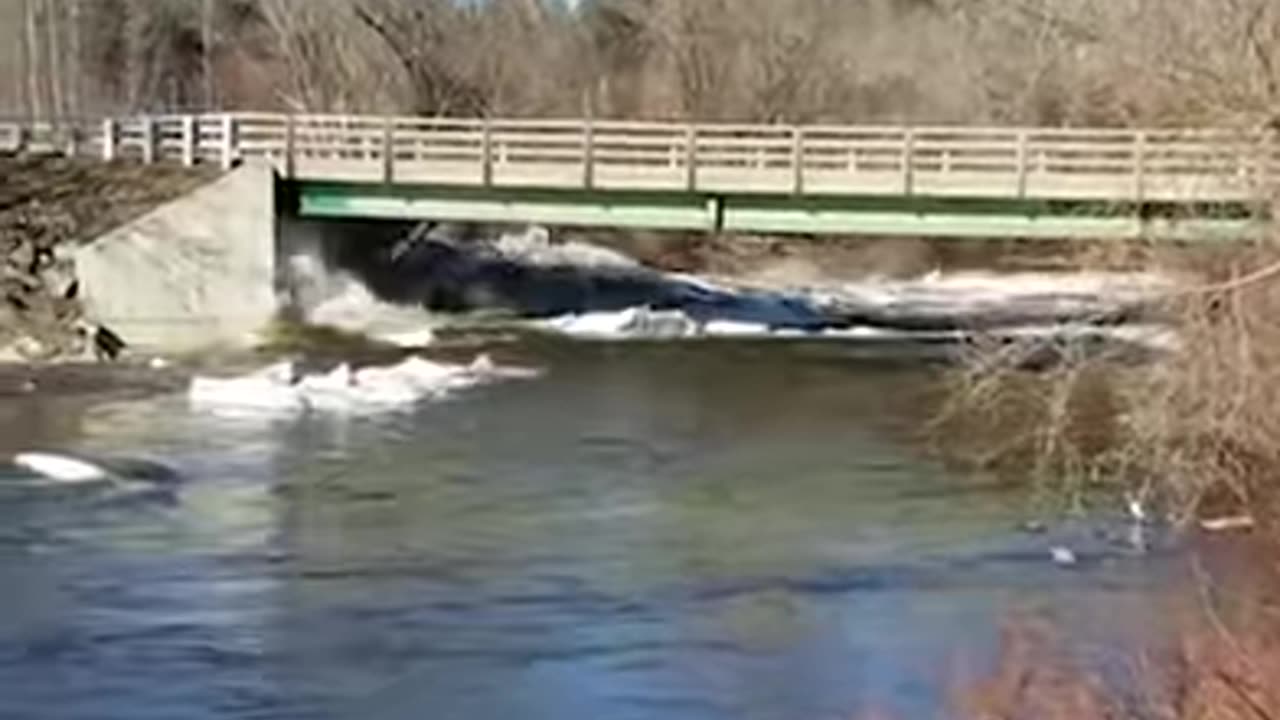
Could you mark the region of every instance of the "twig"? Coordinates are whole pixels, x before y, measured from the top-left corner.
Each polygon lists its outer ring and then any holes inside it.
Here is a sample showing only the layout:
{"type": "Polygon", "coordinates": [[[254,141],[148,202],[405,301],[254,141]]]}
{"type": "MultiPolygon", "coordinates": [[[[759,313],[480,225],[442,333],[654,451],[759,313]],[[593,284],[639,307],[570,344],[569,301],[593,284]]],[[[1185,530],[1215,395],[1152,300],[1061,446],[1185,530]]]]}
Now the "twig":
{"type": "MultiPolygon", "coordinates": [[[[1250,659],[1235,636],[1226,626],[1209,595],[1208,576],[1204,571],[1197,555],[1192,560],[1192,570],[1196,577],[1202,605],[1211,624],[1226,643],[1240,664],[1256,673],[1258,668],[1250,659]]],[[[1217,674],[1226,686],[1240,697],[1261,720],[1276,720],[1269,712],[1255,701],[1235,680],[1224,671],[1220,670],[1217,674]]]]}
{"type": "Polygon", "coordinates": [[[1280,260],[1241,277],[1218,283],[1182,289],[1176,293],[1182,295],[1205,294],[1230,291],[1240,289],[1249,285],[1264,281],[1280,275],[1280,260]]]}
{"type": "Polygon", "coordinates": [[[1241,687],[1239,681],[1225,671],[1219,670],[1216,675],[1226,688],[1233,692],[1260,720],[1275,720],[1274,716],[1269,713],[1264,707],[1255,700],[1245,688],[1241,687]]]}

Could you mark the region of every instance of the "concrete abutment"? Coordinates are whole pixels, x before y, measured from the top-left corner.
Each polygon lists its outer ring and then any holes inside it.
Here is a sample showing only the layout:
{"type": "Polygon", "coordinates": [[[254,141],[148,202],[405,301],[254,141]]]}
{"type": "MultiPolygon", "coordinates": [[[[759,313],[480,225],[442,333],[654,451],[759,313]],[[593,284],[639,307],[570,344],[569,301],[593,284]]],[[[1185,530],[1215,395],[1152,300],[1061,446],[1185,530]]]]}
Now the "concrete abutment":
{"type": "Polygon", "coordinates": [[[265,163],[246,163],[212,182],[103,235],[76,251],[74,258],[86,319],[112,329],[132,347],[165,352],[192,351],[211,346],[242,346],[253,343],[257,333],[269,324],[279,310],[280,284],[277,179],[273,169],[265,163]]]}

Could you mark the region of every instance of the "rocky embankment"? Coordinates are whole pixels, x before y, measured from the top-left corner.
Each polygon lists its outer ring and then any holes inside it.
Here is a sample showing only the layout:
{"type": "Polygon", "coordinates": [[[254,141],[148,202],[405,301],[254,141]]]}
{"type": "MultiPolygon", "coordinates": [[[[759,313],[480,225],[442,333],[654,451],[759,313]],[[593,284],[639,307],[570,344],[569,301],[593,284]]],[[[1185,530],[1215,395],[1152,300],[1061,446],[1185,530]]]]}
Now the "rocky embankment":
{"type": "Polygon", "coordinates": [[[83,323],[78,298],[78,288],[71,256],[74,248],[210,180],[214,171],[171,166],[104,163],[85,159],[0,157],[0,363],[93,357],[92,341],[83,323]]]}

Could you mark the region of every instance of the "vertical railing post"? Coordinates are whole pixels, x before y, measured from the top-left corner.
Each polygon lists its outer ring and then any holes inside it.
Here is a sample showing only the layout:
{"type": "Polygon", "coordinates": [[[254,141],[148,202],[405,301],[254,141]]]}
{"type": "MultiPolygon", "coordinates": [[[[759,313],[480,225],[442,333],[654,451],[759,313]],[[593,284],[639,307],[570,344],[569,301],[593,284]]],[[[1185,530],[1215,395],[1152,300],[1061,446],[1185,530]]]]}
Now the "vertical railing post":
{"type": "Polygon", "coordinates": [[[1236,173],[1243,181],[1246,186],[1252,191],[1258,190],[1258,175],[1256,171],[1256,159],[1259,155],[1258,151],[1262,149],[1259,145],[1259,140],[1255,140],[1252,136],[1244,136],[1236,142],[1235,161],[1236,173]]]}
{"type": "Polygon", "coordinates": [[[482,170],[482,185],[487,188],[492,186],[493,182],[493,149],[492,126],[491,120],[487,116],[482,119],[481,132],[482,170]]]}
{"type": "Polygon", "coordinates": [[[1257,183],[1260,188],[1273,187],[1273,182],[1277,179],[1276,166],[1276,160],[1280,151],[1280,133],[1268,128],[1262,139],[1262,150],[1259,161],[1260,165],[1257,171],[1257,183]]]}
{"type": "Polygon", "coordinates": [[[237,142],[236,135],[236,125],[234,116],[228,113],[221,117],[222,150],[221,155],[221,166],[223,170],[230,170],[234,166],[237,142]]]}
{"type": "Polygon", "coordinates": [[[793,180],[792,193],[798,196],[804,194],[804,164],[805,160],[804,141],[804,132],[802,127],[796,126],[792,128],[792,150],[793,180]]]}
{"type": "Polygon", "coordinates": [[[592,190],[594,186],[594,121],[589,113],[583,124],[583,184],[585,189],[592,190]]]}
{"type": "Polygon", "coordinates": [[[689,192],[695,192],[697,188],[698,174],[698,132],[697,125],[686,125],[685,136],[685,157],[686,187],[689,192]]]}
{"type": "Polygon", "coordinates": [[[155,162],[156,158],[156,145],[155,120],[150,116],[144,116],[141,123],[142,141],[142,162],[145,164],[151,164],[155,162]]]}
{"type": "Polygon", "coordinates": [[[1017,165],[1016,169],[1017,175],[1016,187],[1018,199],[1025,199],[1028,185],[1029,163],[1028,149],[1029,141],[1029,132],[1024,129],[1018,131],[1016,141],[1017,145],[1016,149],[1017,165]]]}
{"type": "Polygon", "coordinates": [[[187,115],[182,118],[182,163],[186,166],[194,166],[196,161],[196,120],[192,115],[187,115]]]}
{"type": "Polygon", "coordinates": [[[912,195],[914,190],[914,166],[915,144],[915,132],[913,128],[904,128],[902,158],[902,181],[903,193],[908,196],[912,195]]]}
{"type": "Polygon", "coordinates": [[[68,157],[75,157],[79,154],[80,142],[80,130],[75,120],[73,120],[67,125],[66,136],[66,141],[64,147],[64,154],[68,157]]]}
{"type": "Polygon", "coordinates": [[[1148,140],[1146,131],[1137,131],[1134,137],[1133,164],[1133,190],[1134,200],[1140,207],[1144,202],[1146,191],[1146,170],[1147,144],[1148,140]]]}
{"type": "Polygon", "coordinates": [[[117,139],[116,122],[113,118],[107,118],[102,121],[102,159],[106,162],[114,161],[117,156],[116,137],[117,139]]]}
{"type": "Polygon", "coordinates": [[[285,179],[293,179],[296,174],[296,136],[297,132],[295,116],[291,113],[286,115],[285,126],[285,141],[283,169],[285,179]]]}
{"type": "Polygon", "coordinates": [[[394,118],[387,116],[383,122],[382,154],[383,166],[383,182],[388,185],[393,183],[395,178],[394,173],[394,118]]]}

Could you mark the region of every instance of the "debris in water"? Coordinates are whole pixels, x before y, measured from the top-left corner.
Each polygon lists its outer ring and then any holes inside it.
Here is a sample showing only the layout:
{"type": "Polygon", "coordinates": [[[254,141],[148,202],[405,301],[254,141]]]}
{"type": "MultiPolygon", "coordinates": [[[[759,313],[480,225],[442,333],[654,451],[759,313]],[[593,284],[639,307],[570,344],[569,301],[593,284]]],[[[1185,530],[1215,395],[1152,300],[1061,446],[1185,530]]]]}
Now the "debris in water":
{"type": "Polygon", "coordinates": [[[1059,566],[1073,566],[1078,563],[1078,559],[1075,553],[1070,549],[1064,546],[1056,546],[1051,548],[1050,553],[1052,561],[1059,566]]]}
{"type": "Polygon", "coordinates": [[[1142,503],[1142,499],[1138,494],[1132,493],[1126,493],[1126,503],[1128,512],[1130,516],[1135,522],[1140,523],[1146,522],[1148,516],[1142,503]]]}
{"type": "Polygon", "coordinates": [[[1200,520],[1200,527],[1207,532],[1219,532],[1242,531],[1252,530],[1255,526],[1255,519],[1251,516],[1243,515],[1200,520]]]}
{"type": "Polygon", "coordinates": [[[1029,520],[1019,524],[1019,530],[1024,533],[1035,535],[1041,535],[1046,533],[1048,529],[1045,522],[1038,520],[1029,520]]]}
{"type": "Polygon", "coordinates": [[[68,483],[102,482],[109,479],[109,474],[101,467],[93,463],[67,455],[45,452],[23,452],[14,456],[12,460],[14,465],[51,480],[68,483]]]}

